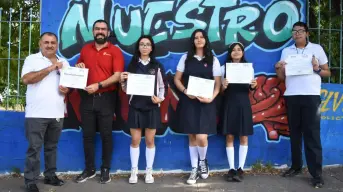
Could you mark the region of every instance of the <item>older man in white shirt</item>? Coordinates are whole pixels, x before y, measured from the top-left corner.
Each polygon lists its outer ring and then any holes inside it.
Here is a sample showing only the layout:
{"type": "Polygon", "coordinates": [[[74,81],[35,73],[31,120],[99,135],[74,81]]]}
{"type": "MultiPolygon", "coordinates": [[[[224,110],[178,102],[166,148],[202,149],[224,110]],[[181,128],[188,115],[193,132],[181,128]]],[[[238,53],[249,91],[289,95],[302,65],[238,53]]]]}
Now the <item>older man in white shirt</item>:
{"type": "Polygon", "coordinates": [[[56,55],[58,44],[57,36],[53,33],[47,32],[41,35],[39,43],[40,48],[40,52],[35,54],[29,55],[25,60],[22,71],[22,82],[27,85],[25,116],[25,132],[28,143],[28,149],[26,153],[26,159],[24,173],[25,183],[27,192],[38,192],[39,190],[36,185],[36,181],[40,173],[40,149],[44,143],[44,152],[45,166],[44,177],[45,175],[44,183],[56,186],[60,186],[65,183],[57,177],[55,173],[56,169],[56,159],[57,145],[63,125],[64,115],[64,98],[69,89],[65,87],[59,86],[60,74],[60,70],[64,67],[69,67],[68,61],[56,55]]]}

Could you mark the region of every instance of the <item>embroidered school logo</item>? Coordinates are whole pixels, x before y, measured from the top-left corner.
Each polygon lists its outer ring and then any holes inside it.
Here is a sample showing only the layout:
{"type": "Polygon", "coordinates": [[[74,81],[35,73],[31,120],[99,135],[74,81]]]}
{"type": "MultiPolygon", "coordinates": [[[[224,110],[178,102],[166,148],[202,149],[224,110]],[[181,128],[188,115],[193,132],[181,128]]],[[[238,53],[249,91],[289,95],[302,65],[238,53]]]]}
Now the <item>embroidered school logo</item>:
{"type": "Polygon", "coordinates": [[[106,52],[104,52],[103,55],[110,56],[112,55],[106,52]]]}
{"type": "Polygon", "coordinates": [[[206,62],[204,65],[206,68],[208,66],[206,62]]]}
{"type": "Polygon", "coordinates": [[[156,71],[155,73],[155,69],[150,69],[149,72],[149,74],[154,75],[155,75],[156,71]]]}

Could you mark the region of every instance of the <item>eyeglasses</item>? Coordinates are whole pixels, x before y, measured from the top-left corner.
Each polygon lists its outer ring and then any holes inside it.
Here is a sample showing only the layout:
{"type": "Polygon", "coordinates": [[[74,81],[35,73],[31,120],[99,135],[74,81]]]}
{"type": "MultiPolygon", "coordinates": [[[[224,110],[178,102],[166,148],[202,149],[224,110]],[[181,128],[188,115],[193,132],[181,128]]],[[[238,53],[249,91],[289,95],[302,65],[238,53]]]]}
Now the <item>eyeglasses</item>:
{"type": "Polygon", "coordinates": [[[306,31],[303,29],[299,29],[301,30],[292,30],[292,34],[294,35],[295,34],[304,34],[306,31]]]}
{"type": "Polygon", "coordinates": [[[148,44],[140,43],[139,46],[142,47],[151,47],[151,44],[147,43],[148,44]]]}

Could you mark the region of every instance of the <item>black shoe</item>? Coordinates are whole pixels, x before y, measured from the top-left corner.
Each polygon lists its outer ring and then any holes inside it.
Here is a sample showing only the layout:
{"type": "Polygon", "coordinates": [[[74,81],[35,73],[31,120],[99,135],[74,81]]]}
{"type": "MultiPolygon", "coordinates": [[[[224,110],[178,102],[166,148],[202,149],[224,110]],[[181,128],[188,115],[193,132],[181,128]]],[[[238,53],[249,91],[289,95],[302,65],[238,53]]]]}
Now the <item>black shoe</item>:
{"type": "Polygon", "coordinates": [[[282,176],[285,177],[291,177],[295,176],[299,174],[301,174],[302,170],[300,169],[296,169],[290,168],[290,169],[283,173],[282,176]]]}
{"type": "Polygon", "coordinates": [[[81,183],[87,181],[85,180],[93,178],[97,175],[96,174],[95,170],[91,170],[91,171],[84,170],[81,174],[76,177],[76,181],[77,183],[81,183]]]}
{"type": "Polygon", "coordinates": [[[26,192],[39,192],[39,190],[36,184],[27,184],[26,187],[26,192]]]}
{"type": "Polygon", "coordinates": [[[109,169],[107,168],[102,168],[101,170],[100,183],[103,184],[109,183],[111,180],[109,173],[109,169]]]}
{"type": "Polygon", "coordinates": [[[199,174],[202,179],[207,179],[209,175],[209,169],[207,159],[203,159],[205,160],[200,160],[199,163],[199,167],[198,165],[199,170],[199,174]]]}
{"type": "Polygon", "coordinates": [[[312,181],[311,182],[314,188],[322,188],[324,184],[324,182],[322,178],[323,177],[318,177],[320,178],[312,178],[312,181]]]}
{"type": "Polygon", "coordinates": [[[64,185],[64,181],[63,181],[60,179],[55,175],[54,176],[46,177],[44,177],[44,184],[47,184],[55,186],[60,186],[64,185]]]}
{"type": "Polygon", "coordinates": [[[244,172],[240,167],[237,171],[237,175],[240,181],[242,181],[244,178],[243,174],[244,176],[244,172]]]}
{"type": "Polygon", "coordinates": [[[236,173],[237,175],[236,170],[232,169],[230,169],[228,173],[227,180],[230,181],[234,181],[234,179],[233,179],[236,175],[236,173]]]}

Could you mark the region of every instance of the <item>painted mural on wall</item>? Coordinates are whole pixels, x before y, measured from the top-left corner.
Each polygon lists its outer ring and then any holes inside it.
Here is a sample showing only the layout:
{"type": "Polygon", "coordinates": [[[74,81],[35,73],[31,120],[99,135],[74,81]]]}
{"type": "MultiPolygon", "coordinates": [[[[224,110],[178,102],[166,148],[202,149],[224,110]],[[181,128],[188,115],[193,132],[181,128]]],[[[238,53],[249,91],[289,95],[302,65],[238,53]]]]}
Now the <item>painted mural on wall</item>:
{"type": "MultiPolygon", "coordinates": [[[[172,82],[178,61],[185,52],[189,36],[195,28],[202,28],[208,31],[215,54],[223,66],[226,56],[226,50],[229,44],[234,41],[242,41],[246,46],[246,59],[254,64],[255,76],[260,86],[250,94],[253,114],[254,134],[249,139],[249,150],[246,164],[247,168],[257,162],[271,163],[276,166],[290,164],[289,132],[283,96],[285,85],[276,78],[273,65],[280,59],[281,49],[292,44],[290,31],[293,23],[298,20],[305,21],[306,0],[193,0],[58,0],[44,0],[42,1],[41,32],[49,31],[57,33],[60,41],[59,54],[67,58],[71,65],[75,64],[78,58],[78,54],[82,46],[93,39],[91,32],[93,22],[98,19],[106,19],[111,25],[112,34],[111,41],[123,50],[126,65],[130,61],[133,44],[141,34],[151,33],[157,42],[158,60],[165,66],[169,85],[167,97],[161,106],[161,118],[164,128],[158,131],[155,141],[158,149],[156,155],[154,165],[155,169],[164,171],[189,170],[189,162],[188,139],[187,135],[180,135],[176,125],[175,112],[179,94],[172,82]],[[169,154],[174,154],[171,159],[169,154]]],[[[343,147],[341,143],[343,132],[343,86],[335,84],[322,84],[321,129],[321,134],[323,149],[323,165],[342,164],[343,147]]],[[[84,159],[79,109],[80,99],[78,93],[74,91],[67,97],[64,130],[59,141],[58,160],[58,171],[80,171],[84,169],[84,159]]],[[[0,173],[10,172],[14,166],[23,170],[27,143],[25,138],[24,113],[0,111],[0,173]]],[[[131,170],[129,148],[131,141],[126,123],[128,115],[128,103],[127,96],[120,91],[113,123],[114,152],[110,168],[114,171],[131,170]]],[[[211,135],[209,141],[208,159],[212,170],[228,169],[227,158],[225,150],[225,136],[219,135],[211,135]]],[[[101,157],[100,135],[96,135],[96,156],[101,157]]],[[[139,158],[139,169],[145,170],[145,158],[139,158]]],[[[100,168],[101,160],[97,157],[96,166],[100,168]]],[[[143,153],[145,142],[141,142],[143,153]]],[[[217,98],[218,105],[220,105],[220,97],[217,98]]],[[[40,170],[44,169],[43,161],[40,170]]]]}
{"type": "MultiPolygon", "coordinates": [[[[276,141],[282,136],[289,137],[284,101],[282,96],[285,88],[284,83],[279,81],[275,75],[268,73],[269,71],[274,72],[272,66],[278,59],[280,51],[290,41],[292,24],[297,21],[304,20],[304,2],[299,0],[259,1],[253,1],[225,0],[221,1],[211,0],[163,0],[129,1],[131,2],[104,0],[90,0],[86,1],[72,0],[68,4],[58,29],[60,44],[59,50],[61,55],[67,58],[74,64],[83,45],[93,40],[92,27],[94,21],[101,18],[109,22],[111,30],[111,42],[120,47],[128,61],[134,48],[134,44],[142,34],[152,34],[157,47],[157,56],[165,66],[169,83],[169,88],[167,97],[161,106],[161,118],[164,128],[158,131],[157,135],[163,135],[168,128],[177,133],[175,111],[178,100],[178,92],[173,86],[173,76],[179,58],[187,49],[188,40],[192,32],[198,28],[206,29],[214,52],[222,62],[225,58],[228,45],[233,42],[240,41],[246,46],[246,55],[250,62],[254,63],[259,88],[250,94],[253,113],[253,121],[255,125],[261,125],[266,131],[266,139],[276,141]],[[249,51],[267,53],[263,60],[258,61],[259,54],[250,53],[249,51]],[[267,55],[273,54],[274,58],[267,55]]],[[[80,101],[79,94],[75,91],[68,96],[66,119],[65,124],[66,129],[74,128],[79,129],[80,123],[79,105],[80,101]]],[[[113,130],[129,133],[129,129],[126,125],[128,110],[128,100],[124,92],[119,91],[119,98],[113,125],[113,130]]]]}

